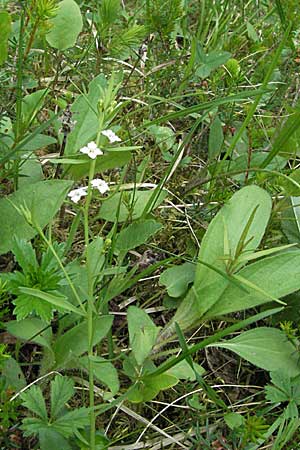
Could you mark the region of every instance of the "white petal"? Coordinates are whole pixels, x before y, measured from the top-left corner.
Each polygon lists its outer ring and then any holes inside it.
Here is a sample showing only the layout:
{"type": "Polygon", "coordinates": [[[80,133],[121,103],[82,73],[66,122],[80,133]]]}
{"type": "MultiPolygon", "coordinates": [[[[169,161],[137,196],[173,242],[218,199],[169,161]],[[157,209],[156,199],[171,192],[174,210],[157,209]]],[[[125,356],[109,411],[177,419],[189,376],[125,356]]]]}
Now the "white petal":
{"type": "Polygon", "coordinates": [[[84,154],[88,154],[90,150],[89,149],[86,145],[85,147],[82,147],[79,151],[84,154]]]}
{"type": "Polygon", "coordinates": [[[110,143],[119,142],[121,142],[121,140],[112,130],[108,129],[109,130],[103,130],[101,133],[109,139],[110,143]]]}
{"type": "Polygon", "coordinates": [[[91,142],[87,144],[88,149],[91,150],[96,150],[98,148],[97,145],[94,141],[91,141],[91,142]]]}
{"type": "Polygon", "coordinates": [[[101,194],[103,194],[108,191],[109,191],[109,187],[107,183],[104,180],[100,179],[95,179],[91,181],[91,183],[92,187],[98,189],[101,194]]]}

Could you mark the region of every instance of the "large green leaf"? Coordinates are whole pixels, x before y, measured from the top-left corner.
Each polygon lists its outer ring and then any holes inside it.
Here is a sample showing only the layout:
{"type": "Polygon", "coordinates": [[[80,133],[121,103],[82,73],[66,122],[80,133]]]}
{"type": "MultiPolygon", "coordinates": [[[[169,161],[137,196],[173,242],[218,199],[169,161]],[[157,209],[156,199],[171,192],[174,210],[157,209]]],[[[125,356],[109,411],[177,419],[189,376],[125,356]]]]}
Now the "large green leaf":
{"type": "Polygon", "coordinates": [[[36,229],[29,225],[21,213],[15,208],[27,207],[41,228],[44,228],[54,216],[62,204],[68,191],[72,184],[72,181],[58,180],[51,180],[47,181],[42,181],[24,186],[16,192],[0,200],[0,226],[1,232],[0,253],[5,253],[11,249],[13,244],[13,238],[16,237],[29,240],[37,234],[36,229]]]}
{"type": "Polygon", "coordinates": [[[211,346],[229,349],[253,364],[263,369],[270,371],[280,370],[285,374],[292,377],[300,374],[299,356],[296,347],[291,343],[283,332],[274,328],[261,327],[247,331],[232,339],[224,342],[213,344],[211,346]]]}
{"type": "Polygon", "coordinates": [[[8,40],[11,30],[11,17],[7,11],[0,11],[0,65],[4,63],[7,57],[8,52],[7,47],[8,40]]]}
{"type": "Polygon", "coordinates": [[[76,121],[74,128],[68,135],[65,151],[65,155],[73,155],[77,153],[79,149],[95,138],[99,126],[97,105],[100,99],[103,98],[103,94],[104,90],[107,85],[107,82],[104,75],[100,74],[91,81],[89,85],[89,90],[87,94],[82,94],[77,97],[71,108],[71,111],[73,115],[73,120],[76,121]]]}
{"type": "MultiPolygon", "coordinates": [[[[244,252],[254,251],[259,244],[263,236],[270,216],[272,204],[271,199],[267,192],[256,186],[248,186],[235,193],[229,201],[219,212],[211,222],[201,244],[201,248],[199,254],[199,260],[209,264],[225,272],[227,261],[223,259],[229,251],[230,255],[234,256],[239,242],[250,219],[252,214],[255,212],[252,222],[245,237],[245,241],[250,241],[244,248],[244,252]],[[225,248],[225,233],[227,233],[228,245],[228,249],[225,248]]],[[[216,272],[210,268],[200,263],[197,268],[195,278],[195,290],[211,284],[216,278],[216,272]]],[[[203,309],[207,309],[208,305],[203,305],[203,309]]]]}
{"type": "MultiPolygon", "coordinates": [[[[229,285],[234,284],[241,299],[246,290],[244,286],[236,287],[237,283],[227,275],[226,265],[228,264],[228,253],[233,257],[242,238],[246,244],[243,251],[252,254],[262,239],[271,211],[271,199],[267,192],[256,186],[250,186],[242,189],[233,195],[229,202],[223,207],[211,222],[202,241],[194,284],[180,305],[171,323],[171,327],[167,334],[174,331],[174,325],[176,321],[183,330],[204,319],[206,313],[211,310],[216,303],[220,301],[224,303],[222,296],[229,285]]],[[[238,309],[244,309],[241,305],[238,309]]]]}
{"type": "Polygon", "coordinates": [[[57,12],[55,16],[51,19],[49,21],[51,27],[49,32],[46,37],[49,44],[53,47],[59,50],[64,50],[71,47],[75,45],[78,36],[82,29],[83,22],[79,6],[77,4],[74,0],[64,0],[59,3],[57,12]]]}
{"type": "MultiPolygon", "coordinates": [[[[117,152],[113,152],[107,153],[100,157],[96,161],[96,172],[101,172],[118,167],[122,167],[130,161],[131,157],[131,151],[119,151],[117,152]]],[[[86,156],[82,155],[77,161],[85,161],[81,164],[73,165],[70,166],[69,172],[74,179],[78,179],[88,174],[90,165],[90,159],[88,160],[86,156]]]]}
{"type": "Polygon", "coordinates": [[[16,321],[10,321],[6,324],[6,328],[9,333],[21,339],[21,340],[30,341],[34,342],[44,347],[51,349],[51,344],[52,334],[51,327],[47,327],[47,323],[37,318],[31,317],[33,318],[16,321]]]}
{"type": "Polygon", "coordinates": [[[203,319],[209,319],[221,315],[250,308],[272,301],[272,298],[281,298],[300,289],[300,250],[295,250],[262,259],[242,269],[238,274],[259,288],[260,290],[252,289],[247,285],[247,292],[242,292],[237,286],[232,284],[228,285],[220,297],[210,309],[204,314],[203,319]],[[263,295],[262,290],[268,295],[263,295]]]}
{"type": "MultiPolygon", "coordinates": [[[[56,368],[64,368],[72,358],[80,356],[88,350],[88,333],[86,320],[75,326],[58,338],[55,343],[53,348],[56,356],[56,368]]],[[[94,335],[93,336],[93,345],[98,344],[105,336],[111,327],[113,320],[113,315],[104,315],[94,319],[93,324],[94,335]]]]}

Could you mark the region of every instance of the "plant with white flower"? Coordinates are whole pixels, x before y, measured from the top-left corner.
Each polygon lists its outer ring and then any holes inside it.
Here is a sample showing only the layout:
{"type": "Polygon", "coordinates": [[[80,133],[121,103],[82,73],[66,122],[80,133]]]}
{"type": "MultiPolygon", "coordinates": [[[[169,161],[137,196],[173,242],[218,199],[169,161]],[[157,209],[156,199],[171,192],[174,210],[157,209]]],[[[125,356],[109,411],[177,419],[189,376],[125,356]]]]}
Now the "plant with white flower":
{"type": "Polygon", "coordinates": [[[102,179],[97,178],[92,180],[91,179],[91,184],[93,188],[98,189],[98,191],[102,194],[110,190],[108,184],[102,179]]]}
{"type": "Polygon", "coordinates": [[[93,141],[92,141],[88,143],[87,146],[82,147],[80,150],[81,153],[86,154],[92,159],[94,159],[98,156],[104,155],[103,154],[102,150],[98,148],[97,144],[93,141]]]}
{"type": "Polygon", "coordinates": [[[110,143],[119,142],[121,142],[121,140],[112,130],[108,129],[107,130],[103,130],[101,133],[108,138],[110,143]]]}
{"type": "Polygon", "coordinates": [[[75,203],[78,203],[81,198],[82,197],[87,195],[87,187],[82,187],[72,190],[68,193],[68,197],[70,197],[71,201],[75,203]]]}

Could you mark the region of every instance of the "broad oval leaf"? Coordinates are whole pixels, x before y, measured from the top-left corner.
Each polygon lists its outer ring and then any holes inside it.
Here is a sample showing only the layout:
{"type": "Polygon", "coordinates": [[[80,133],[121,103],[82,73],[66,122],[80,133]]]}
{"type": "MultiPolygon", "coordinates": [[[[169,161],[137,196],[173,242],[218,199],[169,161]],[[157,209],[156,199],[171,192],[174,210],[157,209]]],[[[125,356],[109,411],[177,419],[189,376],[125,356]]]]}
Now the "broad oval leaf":
{"type": "Polygon", "coordinates": [[[50,180],[48,181],[42,181],[24,186],[14,193],[0,200],[0,227],[1,231],[0,254],[8,252],[12,248],[14,236],[16,237],[29,240],[37,234],[36,229],[29,225],[21,213],[15,208],[18,208],[26,206],[31,212],[41,228],[44,228],[54,216],[62,204],[69,189],[73,183],[72,181],[60,180],[50,180]]]}
{"type": "Polygon", "coordinates": [[[83,23],[80,8],[74,0],[64,0],[59,3],[57,12],[55,16],[51,19],[49,21],[51,28],[49,32],[46,37],[48,43],[53,47],[61,51],[71,47],[75,45],[78,36],[82,29],[83,23]]]}
{"type": "Polygon", "coordinates": [[[47,323],[37,318],[33,317],[29,319],[25,319],[18,321],[10,321],[6,324],[6,328],[9,333],[18,338],[22,340],[34,342],[51,350],[51,344],[52,334],[51,327],[47,327],[47,323]]]}
{"type": "Polygon", "coordinates": [[[252,289],[247,286],[247,292],[243,292],[235,285],[229,283],[218,300],[205,314],[203,319],[210,319],[217,316],[251,308],[272,301],[273,297],[281,298],[294,292],[300,289],[300,250],[293,250],[263,259],[249,265],[242,269],[238,274],[249,281],[259,289],[252,289]],[[263,290],[268,296],[258,290],[263,290]]]}
{"type": "Polygon", "coordinates": [[[285,333],[275,328],[261,327],[244,332],[238,336],[230,340],[210,345],[212,347],[216,347],[225,348],[232,351],[253,364],[268,371],[275,371],[280,369],[283,373],[291,377],[299,375],[300,373],[299,354],[296,348],[288,339],[285,333]]]}
{"type": "Polygon", "coordinates": [[[186,262],[186,263],[166,269],[160,276],[159,283],[161,285],[166,286],[167,290],[169,296],[174,297],[179,297],[185,293],[190,283],[192,283],[194,279],[196,265],[192,263],[186,262]]]}
{"type": "MultiPolygon", "coordinates": [[[[271,199],[267,192],[256,186],[247,186],[234,194],[227,204],[217,214],[210,224],[201,244],[199,255],[199,261],[196,271],[194,284],[183,300],[170,324],[164,334],[172,333],[174,329],[174,323],[177,322],[182,329],[186,329],[203,319],[213,308],[216,303],[223,300],[223,294],[227,287],[237,283],[227,275],[226,267],[229,254],[234,257],[237,248],[242,238],[245,243],[243,250],[251,254],[258,246],[264,234],[271,212],[271,199]]],[[[237,288],[240,298],[247,290],[243,285],[237,288]]]]}
{"type": "MultiPolygon", "coordinates": [[[[88,350],[88,333],[86,320],[75,326],[58,338],[55,343],[53,349],[56,356],[56,367],[61,368],[66,367],[72,358],[80,356],[88,350]]],[[[93,338],[93,345],[98,344],[105,336],[111,327],[113,320],[113,315],[104,315],[93,319],[93,326],[94,333],[93,338]]]]}
{"type": "Polygon", "coordinates": [[[132,348],[133,353],[138,364],[142,365],[144,361],[149,354],[156,341],[157,336],[159,329],[152,321],[146,312],[134,306],[130,306],[128,309],[127,315],[129,335],[130,344],[132,348]]]}

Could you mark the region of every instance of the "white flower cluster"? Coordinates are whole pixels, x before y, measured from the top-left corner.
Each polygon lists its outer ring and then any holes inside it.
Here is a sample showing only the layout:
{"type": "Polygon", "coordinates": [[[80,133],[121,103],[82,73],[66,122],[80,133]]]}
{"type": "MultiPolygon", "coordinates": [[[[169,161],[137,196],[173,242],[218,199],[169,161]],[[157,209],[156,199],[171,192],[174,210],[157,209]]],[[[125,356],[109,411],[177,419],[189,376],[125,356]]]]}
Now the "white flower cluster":
{"type": "MultiPolygon", "coordinates": [[[[75,203],[78,203],[81,198],[81,197],[86,196],[88,191],[88,187],[80,187],[69,192],[68,197],[70,197],[71,201],[75,203]]],[[[102,194],[103,194],[110,190],[108,184],[102,179],[97,178],[92,180],[91,181],[91,185],[94,189],[98,189],[98,191],[102,194]]]]}
{"type": "MultiPolygon", "coordinates": [[[[92,141],[82,148],[80,150],[81,153],[86,154],[92,159],[94,159],[98,156],[104,155],[101,149],[99,149],[96,143],[92,141]]],[[[78,203],[81,198],[87,195],[88,191],[88,187],[79,187],[79,188],[72,190],[68,193],[68,197],[70,198],[73,203],[78,203]]],[[[99,178],[94,178],[96,179],[91,180],[91,185],[93,189],[97,189],[102,195],[108,191],[109,191],[109,186],[104,180],[99,178]]],[[[110,130],[105,130],[102,132],[111,142],[121,141],[121,139],[110,130]]]]}

